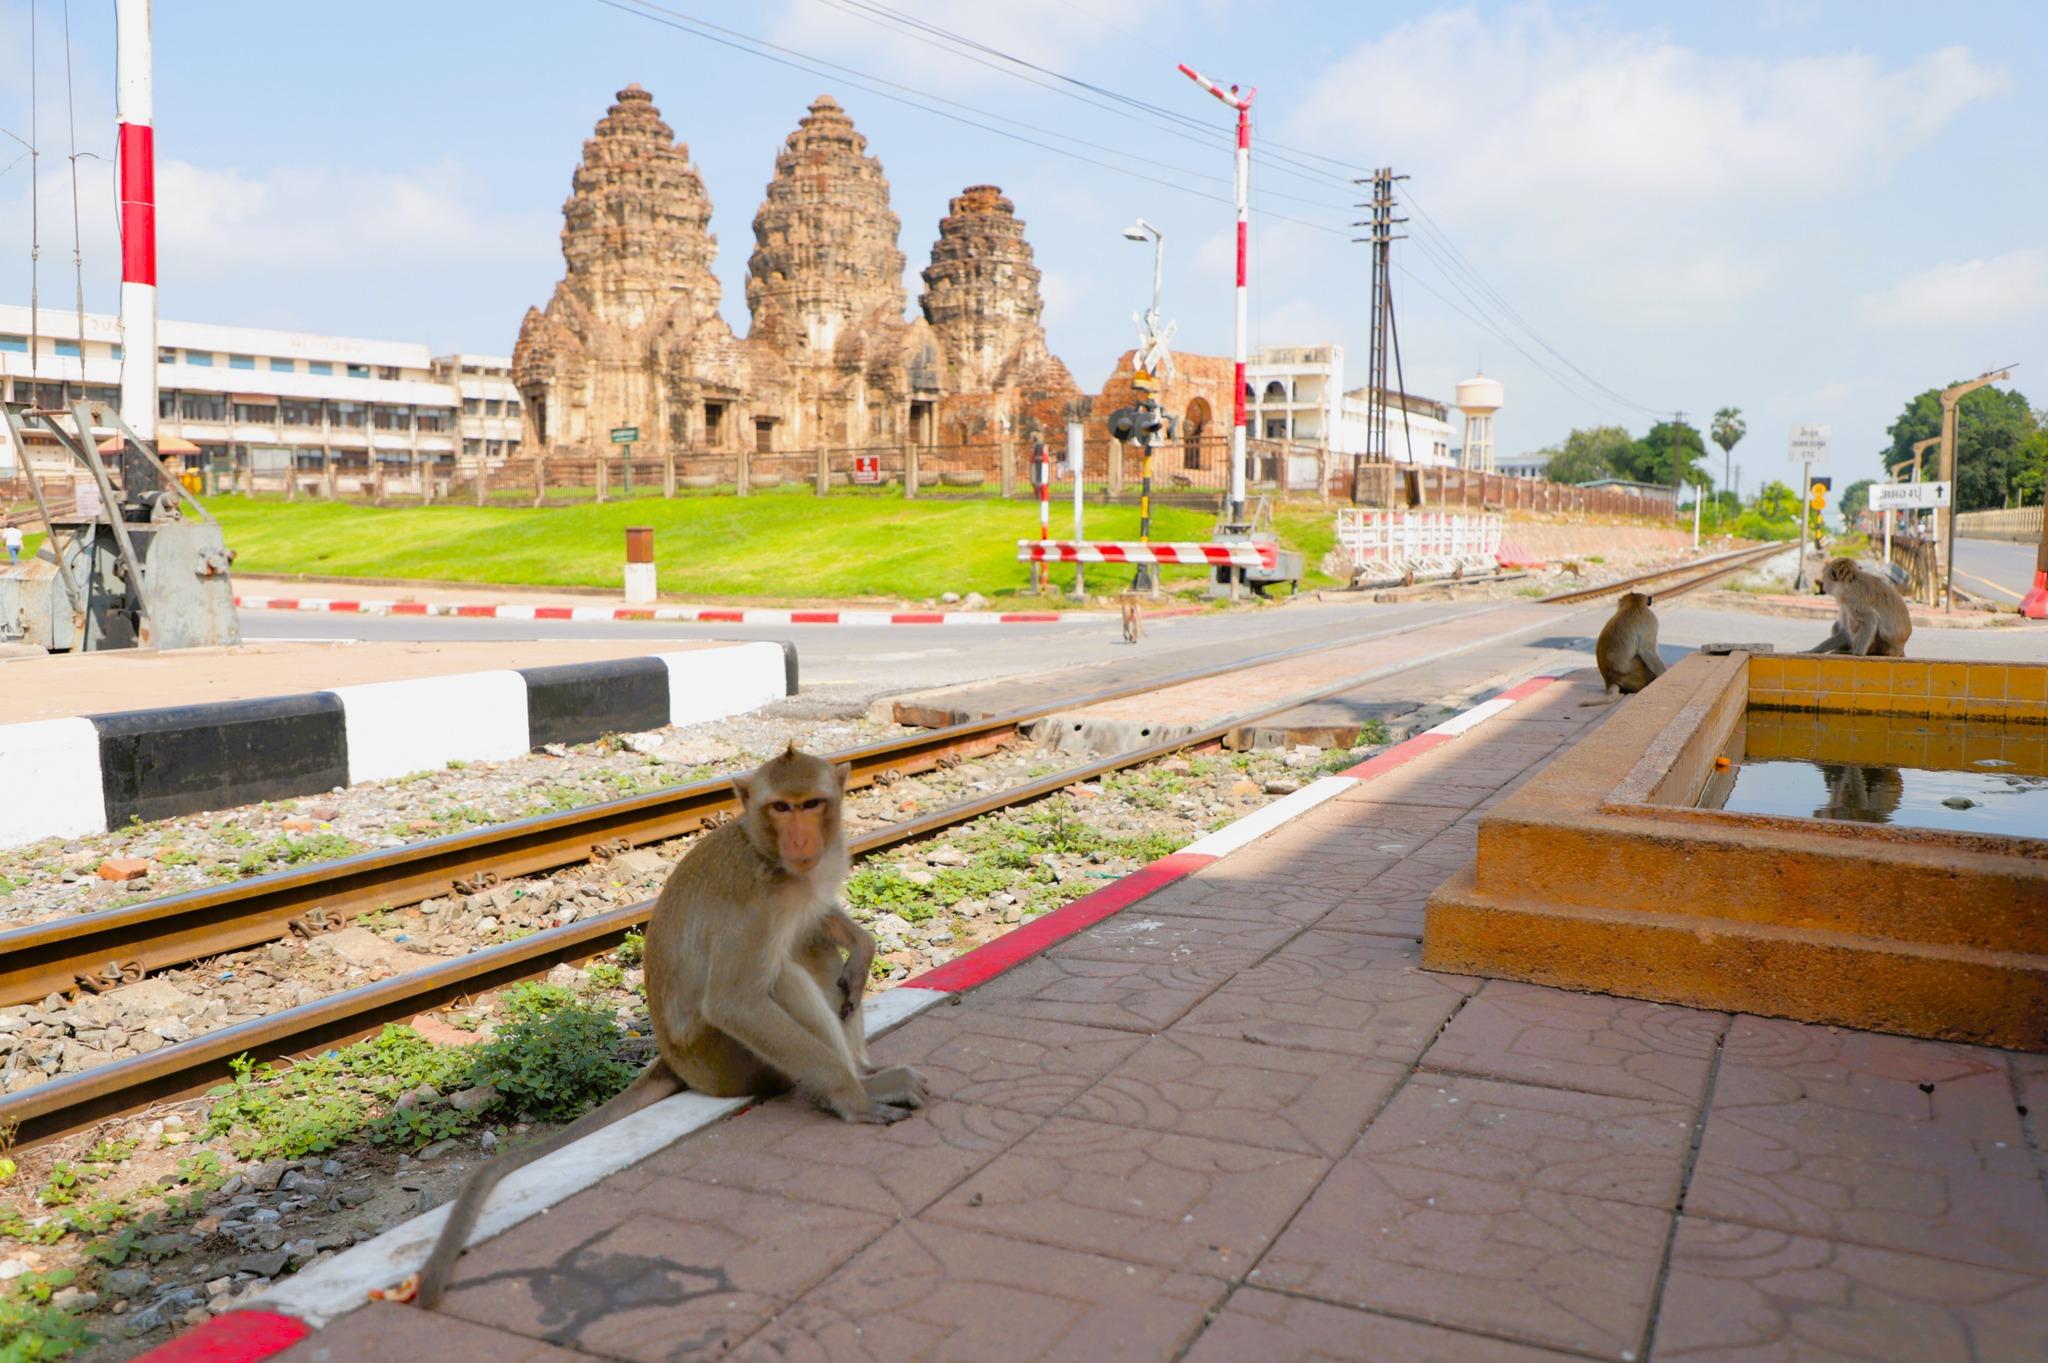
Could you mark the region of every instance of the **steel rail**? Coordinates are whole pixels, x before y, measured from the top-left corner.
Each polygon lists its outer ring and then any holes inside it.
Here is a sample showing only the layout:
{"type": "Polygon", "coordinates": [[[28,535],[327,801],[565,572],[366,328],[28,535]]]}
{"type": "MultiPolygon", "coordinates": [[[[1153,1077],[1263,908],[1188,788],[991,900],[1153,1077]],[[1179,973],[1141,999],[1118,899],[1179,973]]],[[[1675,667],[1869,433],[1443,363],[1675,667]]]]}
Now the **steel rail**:
{"type": "MultiPolygon", "coordinates": [[[[230,1061],[247,1054],[262,1061],[304,1054],[373,1033],[386,1025],[500,986],[545,973],[557,963],[596,956],[644,923],[655,902],[650,899],[438,962],[427,967],[60,1078],[0,1098],[0,1126],[13,1122],[23,1148],[57,1138],[134,1108],[203,1091],[231,1076],[230,1061]]],[[[1198,730],[1076,765],[1020,785],[868,831],[848,841],[856,857],[910,841],[1002,808],[1040,798],[1078,782],[1180,751],[1218,743],[1234,729],[1397,673],[1491,645],[1492,639],[1474,640],[1419,658],[1387,664],[1224,717],[1198,730]]]]}
{"type": "Polygon", "coordinates": [[[1572,604],[1632,590],[1642,584],[1686,573],[1698,574],[1671,587],[1662,589],[1661,595],[1671,596],[1690,591],[1738,571],[1752,563],[1786,551],[1790,546],[1776,543],[1737,550],[1710,558],[1645,573],[1608,583],[1555,594],[1537,599],[1537,604],[1572,604]]]}
{"type": "MultiPolygon", "coordinates": [[[[31,1002],[79,987],[81,976],[116,982],[286,937],[294,921],[318,910],[330,922],[373,911],[406,906],[458,890],[456,881],[482,884],[552,870],[630,847],[666,841],[719,821],[738,810],[731,777],[720,777],[276,872],[97,912],[43,920],[0,931],[0,1005],[31,1002]]],[[[1430,627],[1442,616],[1411,624],[1292,647],[1046,702],[1027,709],[824,755],[851,767],[849,787],[862,788],[891,770],[906,775],[932,769],[948,758],[979,756],[1011,740],[1024,726],[1050,715],[1430,627]]]]}

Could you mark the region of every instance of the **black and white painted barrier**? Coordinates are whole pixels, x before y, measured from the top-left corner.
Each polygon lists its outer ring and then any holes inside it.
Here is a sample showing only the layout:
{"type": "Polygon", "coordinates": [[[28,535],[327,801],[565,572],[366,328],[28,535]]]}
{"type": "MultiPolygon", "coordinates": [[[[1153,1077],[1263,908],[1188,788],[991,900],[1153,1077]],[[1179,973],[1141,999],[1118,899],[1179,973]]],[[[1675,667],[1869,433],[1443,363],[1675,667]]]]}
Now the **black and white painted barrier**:
{"type": "Polygon", "coordinates": [[[345,686],[323,691],[0,725],[0,846],[102,832],[128,823],[314,793],[465,761],[510,759],[549,744],[585,742],[603,735],[702,722],[741,713],[798,691],[796,653],[788,643],[755,642],[636,657],[345,686]]]}

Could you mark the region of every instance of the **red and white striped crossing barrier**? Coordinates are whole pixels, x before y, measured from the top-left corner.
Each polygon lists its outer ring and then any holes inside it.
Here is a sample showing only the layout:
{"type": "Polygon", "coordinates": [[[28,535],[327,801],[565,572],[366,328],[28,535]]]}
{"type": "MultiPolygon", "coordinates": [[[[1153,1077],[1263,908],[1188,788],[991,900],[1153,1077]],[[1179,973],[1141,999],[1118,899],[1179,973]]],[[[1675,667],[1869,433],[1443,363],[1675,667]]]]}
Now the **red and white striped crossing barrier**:
{"type": "Polygon", "coordinates": [[[1081,542],[1062,540],[1018,540],[1018,559],[1022,562],[1066,563],[1113,563],[1253,567],[1272,569],[1277,565],[1277,547],[1271,543],[1121,542],[1081,542]]]}
{"type": "Polygon", "coordinates": [[[760,609],[755,608],[559,606],[237,596],[233,602],[239,609],[353,614],[372,616],[426,616],[518,620],[605,622],[715,623],[776,626],[812,624],[855,626],[900,625],[985,625],[1100,620],[1102,612],[1016,611],[927,611],[760,609]]]}

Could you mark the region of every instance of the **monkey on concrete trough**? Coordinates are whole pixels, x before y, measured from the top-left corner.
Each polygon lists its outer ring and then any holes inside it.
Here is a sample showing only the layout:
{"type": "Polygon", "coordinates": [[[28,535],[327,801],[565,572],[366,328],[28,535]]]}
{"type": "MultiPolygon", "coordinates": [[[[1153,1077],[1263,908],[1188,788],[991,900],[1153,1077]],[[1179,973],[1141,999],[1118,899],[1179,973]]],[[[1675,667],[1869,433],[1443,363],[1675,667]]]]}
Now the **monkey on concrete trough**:
{"type": "Polygon", "coordinates": [[[1863,569],[1853,558],[1839,557],[1827,562],[1820,575],[1817,590],[1834,598],[1839,611],[1835,629],[1811,653],[1841,653],[1859,656],[1905,657],[1904,646],[1912,631],[1910,612],[1902,595],[1884,575],[1863,569]]]}
{"type": "Polygon", "coordinates": [[[1581,703],[1587,705],[1612,703],[1623,696],[1639,692],[1667,670],[1657,651],[1658,620],[1650,608],[1653,598],[1650,594],[1629,592],[1620,596],[1614,614],[1600,632],[1596,645],[1596,662],[1607,692],[1601,699],[1581,703]]]}
{"type": "Polygon", "coordinates": [[[847,1122],[894,1123],[927,1103],[927,1081],[909,1066],[874,1069],[867,1059],[861,1002],[874,952],[874,939],[837,905],[849,866],[841,816],[847,770],[792,747],[734,783],[741,816],[702,835],[674,868],[656,902],[645,929],[645,979],[657,1057],[623,1092],[552,1136],[479,1166],[462,1189],[417,1281],[417,1303],[430,1307],[439,1300],[491,1188],[514,1170],[683,1089],[718,1097],[767,1096],[793,1089],[819,1108],[847,1122]]]}

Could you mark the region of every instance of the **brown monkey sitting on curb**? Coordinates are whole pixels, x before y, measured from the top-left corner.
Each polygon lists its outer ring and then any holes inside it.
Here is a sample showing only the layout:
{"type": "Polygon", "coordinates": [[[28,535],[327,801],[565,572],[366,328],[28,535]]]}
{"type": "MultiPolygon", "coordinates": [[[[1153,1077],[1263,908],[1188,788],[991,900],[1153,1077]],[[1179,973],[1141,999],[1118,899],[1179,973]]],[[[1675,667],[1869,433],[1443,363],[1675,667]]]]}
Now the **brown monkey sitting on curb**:
{"type": "Polygon", "coordinates": [[[1600,633],[1596,645],[1596,662],[1607,692],[1600,700],[1581,702],[1585,705],[1609,704],[1623,696],[1639,692],[1667,670],[1657,651],[1658,622],[1650,607],[1654,598],[1649,594],[1630,592],[1619,597],[1615,612],[1600,633]]]}
{"type": "Polygon", "coordinates": [[[927,1083],[915,1070],[901,1066],[875,1071],[868,1067],[860,1005],[874,951],[873,938],[836,905],[848,865],[840,815],[847,771],[793,747],[735,782],[742,815],[700,837],[669,875],[645,929],[646,984],[657,1057],[622,1093],[548,1138],[478,1167],[458,1196],[436,1244],[417,1277],[417,1302],[431,1308],[440,1298],[490,1190],[508,1173],[684,1088],[716,1097],[769,1096],[793,1088],[822,1109],[850,1122],[892,1123],[926,1103],[927,1083]]]}
{"type": "Polygon", "coordinates": [[[1836,628],[1811,653],[1843,653],[1858,656],[1904,657],[1904,646],[1912,631],[1910,612],[1902,595],[1883,575],[1864,570],[1853,558],[1839,557],[1828,561],[1820,575],[1817,590],[1833,597],[1839,610],[1836,628]]]}

